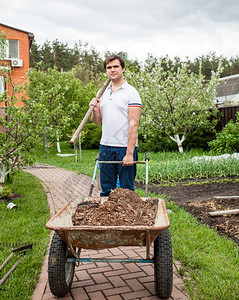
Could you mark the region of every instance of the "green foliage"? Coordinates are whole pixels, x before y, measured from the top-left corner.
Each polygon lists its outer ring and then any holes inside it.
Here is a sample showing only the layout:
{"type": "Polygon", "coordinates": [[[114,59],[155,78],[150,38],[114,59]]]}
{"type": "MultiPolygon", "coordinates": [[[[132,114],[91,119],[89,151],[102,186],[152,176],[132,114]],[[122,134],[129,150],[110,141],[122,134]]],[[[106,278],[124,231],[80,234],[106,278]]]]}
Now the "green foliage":
{"type": "Polygon", "coordinates": [[[19,107],[15,105],[18,100],[16,96],[15,97],[16,92],[21,92],[26,95],[26,88],[13,84],[11,80],[11,74],[7,70],[4,75],[4,77],[9,86],[11,86],[11,93],[4,92],[0,96],[0,102],[4,102],[4,115],[0,119],[0,128],[2,128],[0,135],[0,159],[1,163],[0,168],[0,182],[4,183],[6,176],[13,170],[19,169],[28,164],[33,163],[34,157],[32,149],[39,142],[37,133],[41,130],[41,125],[39,122],[40,107],[38,102],[29,102],[22,98],[21,100],[25,102],[25,107],[19,107]]]}
{"type": "Polygon", "coordinates": [[[219,154],[229,152],[227,153],[239,152],[239,113],[237,113],[237,118],[235,124],[231,119],[225,126],[222,130],[222,131],[216,134],[216,139],[210,142],[209,143],[210,148],[215,152],[219,154]]]}
{"type": "Polygon", "coordinates": [[[5,32],[3,31],[1,31],[0,34],[0,60],[4,60],[4,59],[6,55],[6,47],[7,37],[5,32]]]}
{"type": "Polygon", "coordinates": [[[201,73],[198,75],[190,72],[188,63],[179,64],[176,70],[174,65],[171,68],[171,61],[164,59],[160,61],[154,61],[155,67],[149,72],[147,67],[141,72],[136,74],[126,73],[128,80],[139,90],[143,103],[143,107],[140,126],[140,132],[147,137],[153,136],[155,132],[157,132],[170,137],[174,141],[176,136],[181,136],[183,140],[191,133],[197,130],[201,130],[204,128],[213,129],[217,120],[211,117],[218,111],[211,109],[215,95],[219,72],[207,83],[204,77],[201,73]]]}
{"type": "Polygon", "coordinates": [[[11,192],[11,187],[4,185],[4,186],[2,189],[0,186],[0,198],[3,197],[3,198],[8,196],[11,192]]]}
{"type": "Polygon", "coordinates": [[[97,125],[93,123],[89,123],[85,125],[83,132],[84,136],[82,144],[82,148],[85,149],[99,149],[100,144],[100,140],[102,132],[101,126],[97,125]]]}
{"type": "Polygon", "coordinates": [[[56,69],[49,69],[47,72],[35,69],[31,69],[30,74],[30,97],[31,101],[36,102],[41,106],[40,119],[44,126],[44,129],[42,133],[43,136],[47,136],[48,142],[51,143],[55,140],[57,135],[60,138],[64,137],[70,132],[78,127],[80,121],[84,116],[89,107],[88,104],[96,93],[96,88],[93,82],[83,85],[81,81],[75,77],[75,70],[67,72],[60,72],[56,69]]]}

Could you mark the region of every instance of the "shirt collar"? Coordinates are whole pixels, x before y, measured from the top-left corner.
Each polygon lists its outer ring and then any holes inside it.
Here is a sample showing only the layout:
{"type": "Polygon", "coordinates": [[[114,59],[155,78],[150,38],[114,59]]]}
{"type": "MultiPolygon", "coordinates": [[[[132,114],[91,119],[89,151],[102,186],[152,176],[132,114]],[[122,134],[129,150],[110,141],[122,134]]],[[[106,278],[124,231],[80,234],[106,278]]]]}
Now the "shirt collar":
{"type": "MultiPolygon", "coordinates": [[[[126,79],[125,82],[119,87],[116,89],[125,89],[128,84],[126,79]]],[[[107,89],[111,89],[112,85],[112,83],[110,83],[110,84],[107,88],[107,89]]]]}

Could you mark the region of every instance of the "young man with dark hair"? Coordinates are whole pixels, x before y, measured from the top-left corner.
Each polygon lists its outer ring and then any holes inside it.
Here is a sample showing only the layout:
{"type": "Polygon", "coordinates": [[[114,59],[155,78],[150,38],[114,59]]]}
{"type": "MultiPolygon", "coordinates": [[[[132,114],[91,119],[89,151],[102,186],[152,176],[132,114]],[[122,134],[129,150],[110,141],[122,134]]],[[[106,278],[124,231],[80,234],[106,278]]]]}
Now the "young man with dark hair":
{"type": "Polygon", "coordinates": [[[100,164],[101,196],[108,196],[111,190],[116,187],[117,175],[119,175],[120,187],[134,190],[134,181],[136,174],[136,166],[133,162],[138,160],[137,147],[138,129],[141,110],[141,100],[139,94],[136,89],[132,86],[124,79],[125,63],[123,59],[117,55],[111,55],[104,60],[104,67],[111,82],[100,99],[93,98],[90,104],[94,106],[92,117],[92,121],[97,124],[102,123],[102,135],[100,143],[100,161],[122,161],[122,164],[100,164]]]}

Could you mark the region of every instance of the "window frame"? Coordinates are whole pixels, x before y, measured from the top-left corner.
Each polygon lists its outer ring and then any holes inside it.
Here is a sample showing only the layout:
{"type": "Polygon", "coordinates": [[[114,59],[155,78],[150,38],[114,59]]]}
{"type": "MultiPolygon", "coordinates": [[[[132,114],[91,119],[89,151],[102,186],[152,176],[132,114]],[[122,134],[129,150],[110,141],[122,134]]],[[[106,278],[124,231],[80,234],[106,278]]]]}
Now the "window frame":
{"type": "Polygon", "coordinates": [[[8,39],[6,45],[6,59],[10,60],[13,59],[19,59],[19,40],[15,39],[8,39]],[[10,57],[9,54],[10,54],[9,51],[10,49],[9,45],[9,41],[17,41],[17,57],[10,57]]]}

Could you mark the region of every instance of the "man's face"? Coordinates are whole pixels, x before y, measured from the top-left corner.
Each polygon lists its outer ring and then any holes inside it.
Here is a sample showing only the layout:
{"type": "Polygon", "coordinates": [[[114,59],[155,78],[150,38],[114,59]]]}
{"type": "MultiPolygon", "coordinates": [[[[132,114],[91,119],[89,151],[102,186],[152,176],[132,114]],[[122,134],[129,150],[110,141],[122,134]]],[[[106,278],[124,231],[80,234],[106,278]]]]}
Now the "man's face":
{"type": "Polygon", "coordinates": [[[114,60],[109,62],[106,66],[106,72],[108,76],[112,81],[116,81],[120,80],[123,76],[123,71],[124,73],[125,68],[122,68],[122,67],[119,60],[117,59],[114,60]]]}

